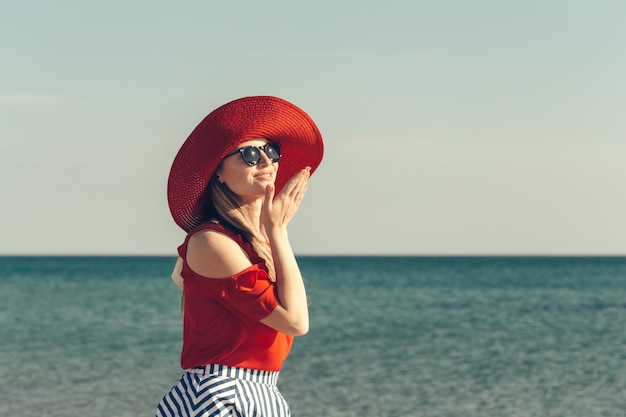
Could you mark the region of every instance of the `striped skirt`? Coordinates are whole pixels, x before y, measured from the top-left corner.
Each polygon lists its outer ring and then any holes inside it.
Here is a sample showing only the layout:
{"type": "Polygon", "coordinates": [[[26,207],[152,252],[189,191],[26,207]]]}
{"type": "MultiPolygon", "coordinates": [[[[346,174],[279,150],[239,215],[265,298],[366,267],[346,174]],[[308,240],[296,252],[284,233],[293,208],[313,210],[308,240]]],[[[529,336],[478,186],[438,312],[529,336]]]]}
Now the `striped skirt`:
{"type": "Polygon", "coordinates": [[[228,416],[249,417],[290,417],[289,407],[277,388],[276,384],[279,376],[279,372],[256,370],[219,365],[208,365],[187,370],[176,385],[164,396],[157,408],[157,417],[224,417],[228,416]]]}

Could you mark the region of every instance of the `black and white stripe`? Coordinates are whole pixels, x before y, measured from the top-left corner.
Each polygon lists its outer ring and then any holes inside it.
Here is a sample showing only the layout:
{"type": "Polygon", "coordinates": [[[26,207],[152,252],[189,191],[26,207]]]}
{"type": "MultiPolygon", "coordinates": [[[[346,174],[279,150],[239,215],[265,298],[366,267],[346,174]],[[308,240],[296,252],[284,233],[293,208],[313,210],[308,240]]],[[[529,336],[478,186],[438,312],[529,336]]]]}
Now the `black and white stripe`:
{"type": "Polygon", "coordinates": [[[164,397],[158,405],[157,417],[224,417],[228,416],[249,417],[290,417],[289,407],[276,387],[279,372],[256,370],[219,365],[207,365],[186,371],[176,385],[164,397]]]}

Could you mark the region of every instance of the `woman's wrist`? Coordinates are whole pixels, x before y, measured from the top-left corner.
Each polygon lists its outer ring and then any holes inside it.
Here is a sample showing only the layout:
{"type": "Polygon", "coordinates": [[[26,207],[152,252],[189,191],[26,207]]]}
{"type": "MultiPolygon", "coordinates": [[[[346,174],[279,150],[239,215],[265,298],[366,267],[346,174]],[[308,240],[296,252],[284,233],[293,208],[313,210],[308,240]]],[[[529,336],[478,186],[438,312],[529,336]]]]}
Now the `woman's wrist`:
{"type": "Polygon", "coordinates": [[[270,227],[265,229],[266,234],[269,240],[271,241],[275,239],[286,238],[288,237],[287,227],[273,226],[275,227],[270,227]]]}

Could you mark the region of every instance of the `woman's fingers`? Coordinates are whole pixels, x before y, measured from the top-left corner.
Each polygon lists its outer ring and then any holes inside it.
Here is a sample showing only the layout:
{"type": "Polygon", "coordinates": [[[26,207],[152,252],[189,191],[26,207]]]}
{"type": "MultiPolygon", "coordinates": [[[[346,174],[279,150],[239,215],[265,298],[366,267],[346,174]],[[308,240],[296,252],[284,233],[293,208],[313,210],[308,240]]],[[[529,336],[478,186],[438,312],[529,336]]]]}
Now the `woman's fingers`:
{"type": "Polygon", "coordinates": [[[307,184],[310,173],[310,167],[307,167],[294,175],[287,183],[279,195],[282,194],[290,196],[293,196],[299,193],[301,188],[307,184]]]}
{"type": "Polygon", "coordinates": [[[296,174],[292,178],[287,185],[285,190],[285,194],[296,201],[301,201],[308,184],[308,179],[310,175],[310,168],[307,167],[307,169],[303,170],[296,174]]]}
{"type": "Polygon", "coordinates": [[[268,185],[265,190],[265,197],[263,203],[264,208],[267,209],[271,208],[272,203],[274,198],[275,189],[274,185],[268,185]]]}
{"type": "Polygon", "coordinates": [[[306,191],[310,174],[310,168],[307,167],[293,176],[283,188],[279,194],[274,198],[275,188],[268,186],[266,190],[265,198],[262,209],[262,220],[266,226],[270,224],[277,225],[286,225],[295,214],[303,198],[306,191]]]}

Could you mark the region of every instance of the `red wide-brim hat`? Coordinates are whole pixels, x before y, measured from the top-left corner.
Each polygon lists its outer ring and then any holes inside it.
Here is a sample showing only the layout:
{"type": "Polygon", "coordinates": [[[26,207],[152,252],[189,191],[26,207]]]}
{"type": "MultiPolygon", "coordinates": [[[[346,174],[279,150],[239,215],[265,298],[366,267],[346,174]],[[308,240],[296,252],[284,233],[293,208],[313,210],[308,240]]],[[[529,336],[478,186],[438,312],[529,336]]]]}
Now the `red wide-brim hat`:
{"type": "Polygon", "coordinates": [[[263,138],[280,143],[282,154],[275,184],[277,194],[290,178],[301,169],[310,166],[312,174],[321,162],[323,155],[323,143],[321,134],[310,116],[301,109],[288,101],[273,96],[251,96],[232,101],[216,109],[206,116],[194,130],[183,144],[176,156],[170,171],[167,190],[169,207],[175,222],[184,230],[188,232],[198,226],[205,218],[206,206],[208,202],[204,191],[222,159],[244,142],[253,139],[263,138]]]}

